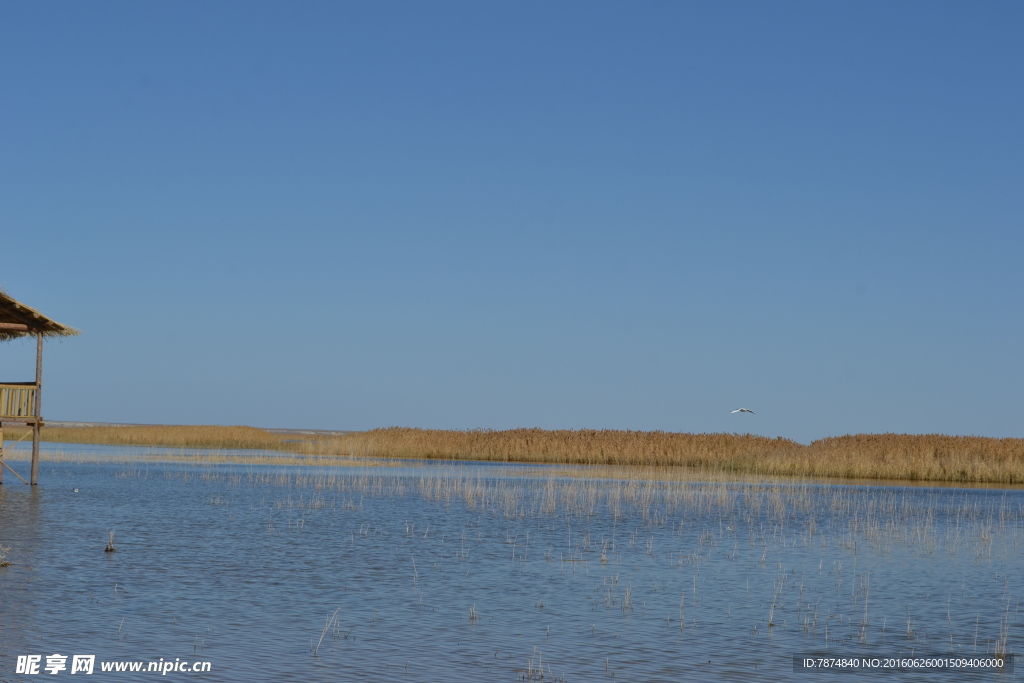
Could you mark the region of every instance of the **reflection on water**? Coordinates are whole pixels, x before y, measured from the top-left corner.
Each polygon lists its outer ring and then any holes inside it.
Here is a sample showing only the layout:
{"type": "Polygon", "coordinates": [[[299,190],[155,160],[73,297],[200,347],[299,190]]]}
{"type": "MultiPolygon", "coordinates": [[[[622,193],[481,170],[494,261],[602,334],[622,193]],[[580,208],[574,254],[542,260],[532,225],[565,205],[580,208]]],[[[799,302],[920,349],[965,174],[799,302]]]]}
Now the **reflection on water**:
{"type": "MultiPolygon", "coordinates": [[[[16,654],[96,654],[99,660],[206,659],[214,665],[203,681],[271,680],[552,681],[776,680],[793,678],[792,653],[826,650],[837,653],[953,652],[963,654],[1020,650],[1021,551],[1024,492],[1016,490],[725,483],[563,478],[525,476],[522,467],[417,464],[413,467],[320,469],[233,465],[65,463],[44,463],[41,487],[0,487],[0,544],[10,547],[11,566],[0,570],[0,680],[20,680],[13,665],[16,654]],[[103,553],[109,529],[116,530],[117,553],[103,553]]],[[[902,680],[963,680],[963,673],[895,675],[902,680]]],[[[983,679],[1015,680],[1015,673],[981,675],[983,679]]]]}

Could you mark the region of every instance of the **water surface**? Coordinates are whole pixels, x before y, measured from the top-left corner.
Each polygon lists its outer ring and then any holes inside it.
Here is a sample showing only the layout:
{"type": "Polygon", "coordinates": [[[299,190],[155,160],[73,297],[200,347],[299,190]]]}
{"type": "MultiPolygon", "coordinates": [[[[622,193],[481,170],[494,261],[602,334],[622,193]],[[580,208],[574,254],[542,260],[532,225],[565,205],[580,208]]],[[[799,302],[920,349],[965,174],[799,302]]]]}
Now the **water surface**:
{"type": "MultiPolygon", "coordinates": [[[[614,681],[823,679],[829,675],[793,673],[794,652],[991,654],[998,647],[1020,651],[1021,537],[1024,494],[1021,490],[647,481],[624,469],[621,480],[547,477],[536,466],[417,463],[401,467],[320,468],[44,461],[39,488],[9,482],[0,489],[0,540],[13,564],[0,570],[0,680],[37,680],[13,673],[17,654],[96,654],[98,660],[204,659],[213,663],[210,673],[167,675],[213,681],[405,680],[422,681],[614,681]],[[118,552],[102,552],[112,528],[118,552]]],[[[904,680],[964,680],[965,673],[831,675],[841,681],[882,676],[904,680]]],[[[979,680],[1016,680],[1016,672],[975,676],[979,680]]],[[[133,674],[97,674],[97,680],[129,680],[133,674]]],[[[129,451],[90,446],[87,453],[129,451]]]]}

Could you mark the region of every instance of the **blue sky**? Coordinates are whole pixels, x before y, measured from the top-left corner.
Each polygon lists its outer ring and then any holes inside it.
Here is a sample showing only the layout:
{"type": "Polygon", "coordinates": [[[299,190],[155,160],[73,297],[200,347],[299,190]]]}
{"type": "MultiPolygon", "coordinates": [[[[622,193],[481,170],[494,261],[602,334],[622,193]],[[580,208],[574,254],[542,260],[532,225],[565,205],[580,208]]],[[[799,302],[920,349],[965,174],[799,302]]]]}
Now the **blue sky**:
{"type": "MultiPolygon", "coordinates": [[[[802,440],[855,432],[933,432],[1024,437],[1023,270],[1024,7],[1018,3],[315,3],[246,3],[0,3],[0,287],[84,334],[47,346],[44,414],[51,419],[360,429],[393,425],[447,428],[604,428],[750,432],[802,440]],[[742,405],[758,415],[730,415],[742,405]]],[[[0,371],[8,381],[31,378],[32,346],[18,341],[0,348],[0,371]]]]}

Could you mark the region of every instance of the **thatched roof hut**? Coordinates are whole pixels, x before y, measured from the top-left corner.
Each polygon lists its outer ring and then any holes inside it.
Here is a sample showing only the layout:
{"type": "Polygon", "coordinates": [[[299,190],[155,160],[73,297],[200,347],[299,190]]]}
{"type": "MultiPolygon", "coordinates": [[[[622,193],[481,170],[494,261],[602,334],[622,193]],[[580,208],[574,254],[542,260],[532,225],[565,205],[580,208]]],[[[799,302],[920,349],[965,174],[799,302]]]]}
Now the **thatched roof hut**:
{"type": "Polygon", "coordinates": [[[0,341],[7,341],[12,339],[40,334],[45,337],[55,337],[74,336],[79,334],[78,330],[59,323],[43,315],[34,309],[15,300],[0,289],[0,341]]]}
{"type": "Polygon", "coordinates": [[[12,298],[0,289],[0,341],[32,336],[37,338],[35,380],[30,382],[0,382],[0,484],[3,484],[3,471],[5,467],[21,479],[25,481],[3,458],[3,422],[31,426],[33,439],[30,481],[24,483],[38,484],[40,429],[43,423],[41,407],[43,342],[45,337],[61,337],[78,335],[78,330],[61,324],[12,298]]]}

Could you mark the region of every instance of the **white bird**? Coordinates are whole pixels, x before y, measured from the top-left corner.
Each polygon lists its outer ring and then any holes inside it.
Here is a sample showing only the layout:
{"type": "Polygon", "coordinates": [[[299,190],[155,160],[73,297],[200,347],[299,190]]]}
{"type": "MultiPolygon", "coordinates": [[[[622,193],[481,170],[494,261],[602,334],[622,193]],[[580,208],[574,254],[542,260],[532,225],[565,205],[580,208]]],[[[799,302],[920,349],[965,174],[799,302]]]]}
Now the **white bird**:
{"type": "Polygon", "coordinates": [[[745,408],[740,408],[729,412],[732,414],[733,413],[743,413],[743,412],[747,413],[756,414],[752,410],[745,408]]]}

